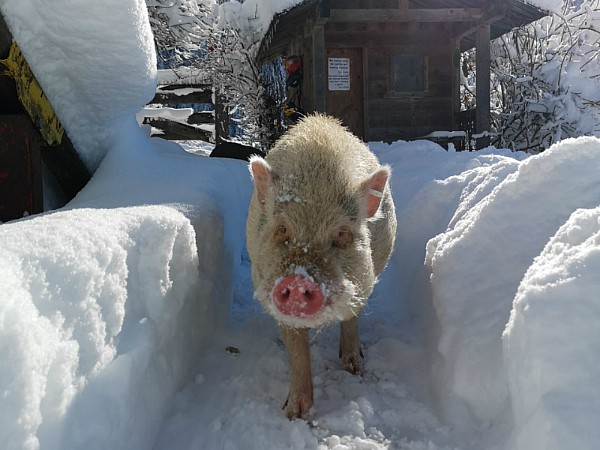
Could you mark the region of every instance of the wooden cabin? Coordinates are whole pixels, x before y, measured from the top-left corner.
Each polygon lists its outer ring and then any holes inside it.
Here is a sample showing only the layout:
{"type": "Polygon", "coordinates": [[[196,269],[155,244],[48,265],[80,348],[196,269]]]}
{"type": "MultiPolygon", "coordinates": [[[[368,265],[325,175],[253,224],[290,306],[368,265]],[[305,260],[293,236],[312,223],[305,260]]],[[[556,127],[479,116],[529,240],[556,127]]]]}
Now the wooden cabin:
{"type": "Polygon", "coordinates": [[[302,61],[303,77],[296,93],[300,108],[307,112],[318,111],[337,116],[356,134],[367,141],[391,141],[416,139],[437,131],[461,130],[458,114],[460,110],[459,87],[460,53],[475,47],[477,58],[477,108],[475,118],[477,133],[490,129],[490,41],[517,27],[542,18],[547,13],[518,0],[307,0],[274,18],[260,48],[259,60],[266,63],[280,57],[299,55],[302,61]]]}

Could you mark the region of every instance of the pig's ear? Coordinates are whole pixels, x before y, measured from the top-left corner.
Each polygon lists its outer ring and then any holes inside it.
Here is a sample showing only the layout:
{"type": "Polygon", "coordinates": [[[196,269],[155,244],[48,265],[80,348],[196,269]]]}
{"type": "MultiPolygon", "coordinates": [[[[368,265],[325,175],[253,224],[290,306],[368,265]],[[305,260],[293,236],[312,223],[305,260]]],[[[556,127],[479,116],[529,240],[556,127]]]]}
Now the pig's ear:
{"type": "Polygon", "coordinates": [[[267,194],[270,188],[274,186],[271,168],[267,161],[257,155],[253,155],[250,159],[249,163],[249,167],[254,183],[260,205],[264,208],[266,200],[267,194]]]}
{"type": "Polygon", "coordinates": [[[362,194],[366,201],[367,219],[375,216],[379,209],[387,182],[390,175],[390,168],[387,166],[383,166],[368,177],[366,180],[361,183],[360,189],[362,194]]]}

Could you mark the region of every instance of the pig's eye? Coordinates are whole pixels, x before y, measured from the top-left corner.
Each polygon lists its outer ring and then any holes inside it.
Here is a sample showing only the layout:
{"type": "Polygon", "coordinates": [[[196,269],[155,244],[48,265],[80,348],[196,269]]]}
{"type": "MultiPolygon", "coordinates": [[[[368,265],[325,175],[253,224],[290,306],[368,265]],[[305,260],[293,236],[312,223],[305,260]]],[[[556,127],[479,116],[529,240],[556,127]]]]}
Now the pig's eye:
{"type": "Polygon", "coordinates": [[[276,228],[275,235],[275,239],[277,243],[282,243],[282,244],[289,240],[289,233],[287,227],[284,225],[280,225],[276,228]]]}
{"type": "Polygon", "coordinates": [[[334,232],[333,241],[333,246],[339,248],[346,248],[352,244],[353,240],[353,235],[350,229],[346,226],[342,226],[334,232]]]}

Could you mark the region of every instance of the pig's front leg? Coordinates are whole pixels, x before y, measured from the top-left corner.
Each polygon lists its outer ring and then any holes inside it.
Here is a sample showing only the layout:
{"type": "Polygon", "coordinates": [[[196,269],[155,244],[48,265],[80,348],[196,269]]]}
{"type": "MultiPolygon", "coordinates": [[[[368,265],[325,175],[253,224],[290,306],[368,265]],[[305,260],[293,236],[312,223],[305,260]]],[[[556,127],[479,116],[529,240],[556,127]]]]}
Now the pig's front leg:
{"type": "Polygon", "coordinates": [[[308,329],[304,328],[291,328],[281,325],[279,327],[288,353],[290,376],[290,388],[288,397],[284,407],[286,416],[290,419],[307,417],[313,405],[313,392],[309,344],[308,329]]]}
{"type": "Polygon", "coordinates": [[[355,316],[354,318],[341,322],[340,345],[339,355],[341,359],[344,369],[352,374],[361,375],[363,374],[363,355],[360,344],[358,329],[359,318],[355,316]]]}

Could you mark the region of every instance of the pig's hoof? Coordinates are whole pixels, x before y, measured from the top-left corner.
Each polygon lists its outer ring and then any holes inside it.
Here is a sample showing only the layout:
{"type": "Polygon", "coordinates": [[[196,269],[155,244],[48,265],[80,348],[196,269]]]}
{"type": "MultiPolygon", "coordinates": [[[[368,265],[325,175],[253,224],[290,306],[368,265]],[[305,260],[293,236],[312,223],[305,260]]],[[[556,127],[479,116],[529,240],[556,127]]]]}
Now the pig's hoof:
{"type": "Polygon", "coordinates": [[[290,399],[289,396],[283,407],[286,417],[290,420],[296,419],[298,418],[306,420],[310,417],[313,402],[312,399],[306,398],[298,398],[290,399]]]}
{"type": "Polygon", "coordinates": [[[341,355],[341,359],[344,370],[352,374],[363,376],[363,359],[362,352],[358,353],[353,352],[343,355],[341,355]]]}

